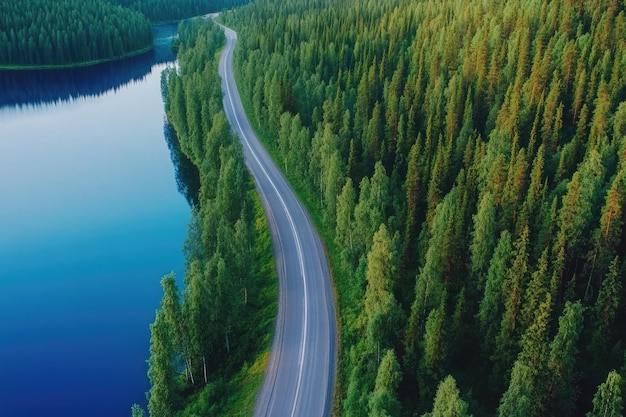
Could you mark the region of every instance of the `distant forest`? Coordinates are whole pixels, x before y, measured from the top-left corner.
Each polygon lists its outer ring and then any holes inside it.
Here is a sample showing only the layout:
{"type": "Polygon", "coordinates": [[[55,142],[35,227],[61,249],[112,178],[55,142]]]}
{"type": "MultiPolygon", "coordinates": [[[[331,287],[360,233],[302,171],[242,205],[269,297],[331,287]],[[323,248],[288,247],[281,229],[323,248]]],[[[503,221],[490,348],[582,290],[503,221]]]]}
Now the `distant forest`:
{"type": "Polygon", "coordinates": [[[164,22],[178,20],[219,11],[245,3],[247,0],[107,0],[112,3],[121,5],[136,10],[140,12],[153,22],[164,22]]]}
{"type": "Polygon", "coordinates": [[[0,0],[0,68],[42,67],[56,67],[95,63],[114,59],[146,51],[152,47],[152,37],[151,22],[171,21],[216,11],[243,3],[240,0],[28,0],[0,0]]]}
{"type": "Polygon", "coordinates": [[[234,59],[240,87],[256,126],[276,154],[278,162],[319,215],[334,268],[342,330],[335,415],[348,416],[621,416],[626,388],[626,296],[624,287],[626,250],[626,19],[624,2],[612,0],[476,0],[412,1],[258,0],[222,17],[240,35],[234,59]]]}

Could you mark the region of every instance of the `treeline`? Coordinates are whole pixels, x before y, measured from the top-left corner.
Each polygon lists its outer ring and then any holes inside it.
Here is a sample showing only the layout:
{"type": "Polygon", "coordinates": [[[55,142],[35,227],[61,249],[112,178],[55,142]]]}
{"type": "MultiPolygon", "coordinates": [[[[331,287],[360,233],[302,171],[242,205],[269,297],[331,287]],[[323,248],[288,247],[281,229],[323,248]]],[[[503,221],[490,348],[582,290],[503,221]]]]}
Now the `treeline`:
{"type": "Polygon", "coordinates": [[[153,22],[164,22],[183,19],[220,11],[224,9],[235,7],[246,2],[246,0],[178,0],[174,1],[170,0],[108,0],[110,1],[135,10],[140,12],[153,22]]]}
{"type": "Polygon", "coordinates": [[[101,62],[126,56],[150,49],[152,45],[152,32],[150,22],[172,21],[218,11],[241,4],[246,0],[69,0],[65,1],[47,0],[26,0],[20,1],[0,0],[0,67],[9,68],[34,67],[58,67],[101,62]]]}
{"type": "MultiPolygon", "coordinates": [[[[180,142],[180,148],[199,170],[200,190],[193,208],[184,250],[186,256],[184,290],[179,291],[175,277],[170,274],[162,279],[164,295],[151,330],[151,343],[148,375],[151,383],[148,399],[148,412],[153,417],[226,415],[227,400],[234,394],[230,391],[232,376],[263,349],[268,347],[272,321],[275,314],[275,293],[268,292],[275,280],[269,232],[260,204],[254,196],[253,182],[245,167],[241,144],[231,131],[222,109],[222,96],[216,54],[224,43],[223,33],[213,22],[198,19],[180,25],[179,69],[170,68],[162,74],[167,116],[180,142]]],[[[143,414],[137,406],[133,406],[134,415],[143,414]]]]}
{"type": "Polygon", "coordinates": [[[76,63],[86,63],[113,59],[138,51],[150,48],[152,43],[152,34],[150,22],[141,14],[103,0],[69,0],[65,1],[45,0],[26,0],[20,1],[0,0],[0,66],[6,67],[35,66],[59,66],[76,63]]]}
{"type": "Polygon", "coordinates": [[[393,1],[259,0],[223,17],[240,35],[234,59],[240,87],[259,130],[264,133],[284,170],[296,180],[322,215],[337,281],[342,335],[336,413],[347,416],[479,415],[520,416],[621,415],[625,390],[626,307],[623,283],[625,274],[626,122],[626,21],[623,3],[610,0],[497,1],[493,0],[393,1]]]}

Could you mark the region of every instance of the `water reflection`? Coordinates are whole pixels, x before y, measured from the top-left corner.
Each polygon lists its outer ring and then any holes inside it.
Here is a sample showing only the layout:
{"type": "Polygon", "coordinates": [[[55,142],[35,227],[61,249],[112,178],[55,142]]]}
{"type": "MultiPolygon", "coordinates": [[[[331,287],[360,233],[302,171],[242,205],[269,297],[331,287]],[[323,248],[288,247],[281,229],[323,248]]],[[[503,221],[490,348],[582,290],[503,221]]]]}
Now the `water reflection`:
{"type": "Polygon", "coordinates": [[[175,169],[175,176],[178,191],[185,197],[190,206],[196,206],[198,203],[198,196],[200,188],[200,177],[198,169],[188,157],[181,151],[179,140],[173,128],[166,120],[164,123],[164,136],[169,148],[172,162],[175,169]]]}
{"type": "Polygon", "coordinates": [[[37,106],[75,100],[81,97],[87,97],[99,96],[111,90],[116,91],[130,83],[142,80],[151,72],[153,66],[160,64],[174,61],[175,56],[171,48],[171,42],[176,33],[177,26],[173,24],[154,26],[154,49],[144,54],[130,58],[87,67],[69,69],[49,70],[14,71],[0,71],[0,107],[27,106],[37,106]]]}

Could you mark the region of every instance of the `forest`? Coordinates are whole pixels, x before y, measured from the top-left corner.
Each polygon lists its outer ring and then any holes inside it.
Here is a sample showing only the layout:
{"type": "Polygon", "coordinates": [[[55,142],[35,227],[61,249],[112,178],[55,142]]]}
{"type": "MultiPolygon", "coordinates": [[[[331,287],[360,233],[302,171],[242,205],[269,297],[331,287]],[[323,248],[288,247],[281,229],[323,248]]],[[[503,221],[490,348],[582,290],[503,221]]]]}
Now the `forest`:
{"type": "Polygon", "coordinates": [[[216,11],[241,4],[242,0],[67,0],[63,1],[49,0],[0,0],[0,68],[7,69],[42,68],[87,65],[134,55],[149,50],[152,46],[152,31],[151,22],[171,21],[216,11]]]}
{"type": "MultiPolygon", "coordinates": [[[[180,280],[171,274],[161,280],[164,292],[160,308],[151,327],[151,342],[148,374],[151,385],[148,395],[148,412],[151,417],[223,416],[244,415],[253,408],[256,391],[262,381],[270,347],[273,321],[276,315],[277,281],[269,229],[251,177],[245,167],[241,143],[232,132],[222,109],[222,96],[217,54],[225,39],[221,29],[210,20],[196,19],[179,24],[178,68],[170,67],[163,72],[162,83],[166,112],[176,152],[196,169],[199,179],[198,196],[191,196],[194,184],[187,184],[186,195],[193,204],[187,238],[183,250],[186,258],[183,288],[179,289],[180,280]]],[[[138,405],[132,405],[133,417],[146,415],[138,405]]]]}
{"type": "Polygon", "coordinates": [[[237,6],[246,2],[246,0],[178,0],[174,1],[170,0],[107,0],[113,3],[118,4],[140,12],[153,22],[165,22],[184,19],[194,16],[204,15],[208,13],[216,12],[237,6]]]}
{"type": "Polygon", "coordinates": [[[21,1],[1,0],[0,5],[0,63],[1,67],[58,65],[114,59],[137,51],[150,49],[152,42],[152,35],[150,23],[143,15],[102,0],[70,0],[61,2],[49,0],[27,0],[21,1]]]}
{"type": "MultiPolygon", "coordinates": [[[[319,222],[333,266],[341,328],[340,354],[334,416],[622,416],[626,387],[625,218],[626,178],[626,4],[615,0],[479,0],[409,1],[257,0],[220,18],[239,33],[234,59],[239,88],[255,126],[319,222]]],[[[201,130],[208,119],[200,114],[189,125],[201,130]]]]}

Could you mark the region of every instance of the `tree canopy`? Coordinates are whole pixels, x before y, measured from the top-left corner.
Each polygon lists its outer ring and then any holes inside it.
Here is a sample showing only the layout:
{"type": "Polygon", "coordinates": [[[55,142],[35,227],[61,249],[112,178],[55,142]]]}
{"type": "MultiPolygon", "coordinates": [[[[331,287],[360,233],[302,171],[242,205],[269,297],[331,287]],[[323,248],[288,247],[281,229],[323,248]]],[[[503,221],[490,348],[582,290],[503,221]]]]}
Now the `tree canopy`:
{"type": "Polygon", "coordinates": [[[230,415],[228,405],[231,378],[240,368],[245,370],[258,352],[268,348],[275,303],[270,290],[276,283],[268,226],[253,187],[251,176],[245,168],[242,145],[230,129],[222,108],[222,95],[217,66],[217,51],[224,45],[224,34],[211,20],[195,19],[179,24],[178,68],[168,67],[161,76],[166,112],[176,146],[197,170],[200,184],[198,195],[190,199],[192,206],[187,239],[183,249],[186,258],[184,279],[178,280],[171,274],[162,278],[163,296],[152,330],[149,374],[151,386],[148,396],[148,410],[151,416],[184,417],[202,415],[230,415]]]}
{"type": "Polygon", "coordinates": [[[245,0],[67,0],[63,1],[49,0],[0,0],[0,68],[57,67],[92,64],[137,54],[149,50],[152,46],[152,33],[151,22],[172,21],[217,11],[240,4],[245,0]]]}
{"type": "Polygon", "coordinates": [[[365,415],[369,409],[365,397],[375,389],[379,360],[390,347],[397,353],[402,378],[397,391],[403,415],[420,415],[431,411],[439,382],[449,373],[456,376],[461,392],[471,392],[467,411],[475,415],[502,415],[528,407],[528,415],[582,415],[591,409],[593,393],[609,372],[622,366],[626,337],[623,285],[626,256],[624,210],[626,151],[626,14],[623,2],[607,0],[432,1],[296,0],[258,0],[222,16],[239,34],[234,59],[240,89],[255,126],[278,157],[279,164],[310,198],[309,207],[318,213],[334,265],[342,333],[338,391],[344,415],[365,415]],[[393,318],[397,328],[380,331],[393,318]]]}

